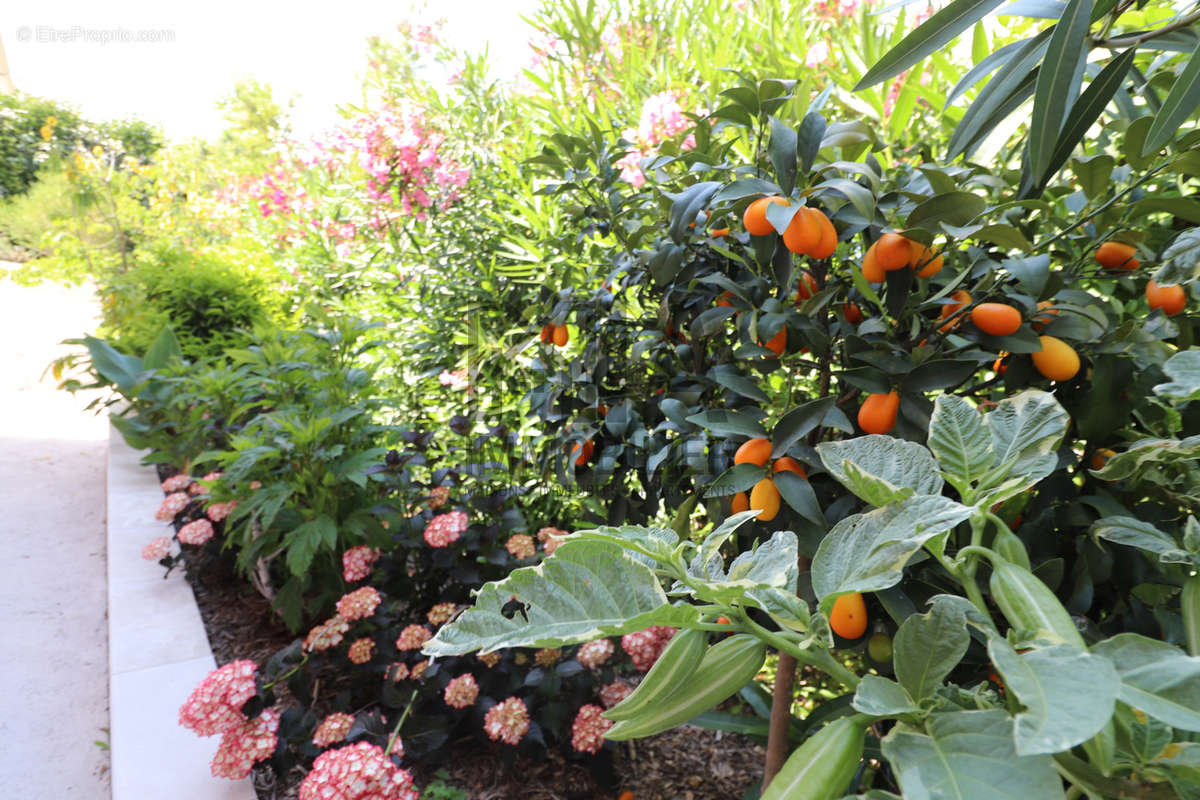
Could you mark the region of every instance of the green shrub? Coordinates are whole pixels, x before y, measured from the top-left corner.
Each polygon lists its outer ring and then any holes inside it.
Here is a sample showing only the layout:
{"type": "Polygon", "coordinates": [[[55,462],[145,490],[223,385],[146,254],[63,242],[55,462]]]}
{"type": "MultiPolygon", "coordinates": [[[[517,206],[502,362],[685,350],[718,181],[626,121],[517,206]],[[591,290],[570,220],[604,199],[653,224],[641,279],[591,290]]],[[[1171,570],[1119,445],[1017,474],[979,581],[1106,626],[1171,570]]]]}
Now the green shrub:
{"type": "Polygon", "coordinates": [[[190,358],[214,355],[241,342],[241,332],[279,317],[278,300],[271,294],[267,281],[247,266],[231,263],[211,256],[190,253],[165,246],[141,254],[129,271],[117,274],[103,294],[104,328],[124,350],[143,353],[166,323],[175,331],[184,352],[190,358]]]}

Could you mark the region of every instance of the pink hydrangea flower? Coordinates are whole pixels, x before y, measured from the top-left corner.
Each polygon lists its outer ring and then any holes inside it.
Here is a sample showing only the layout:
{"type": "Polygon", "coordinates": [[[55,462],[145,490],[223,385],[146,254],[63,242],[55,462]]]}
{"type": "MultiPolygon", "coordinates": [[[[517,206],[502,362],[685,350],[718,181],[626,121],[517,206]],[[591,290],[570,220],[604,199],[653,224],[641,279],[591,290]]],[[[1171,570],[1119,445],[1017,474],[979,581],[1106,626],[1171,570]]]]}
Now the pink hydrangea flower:
{"type": "Polygon", "coordinates": [[[186,524],[179,529],[177,536],[181,543],[196,546],[203,545],[213,537],[214,531],[212,523],[206,519],[200,519],[186,524]]]}
{"type": "Polygon", "coordinates": [[[367,618],[374,614],[381,602],[381,597],[377,589],[370,586],[365,586],[343,596],[336,605],[337,614],[347,620],[353,621],[367,618]]]}
{"type": "Polygon", "coordinates": [[[433,636],[425,626],[416,624],[410,624],[402,630],[396,642],[397,649],[403,651],[414,650],[418,650],[433,636]]]}
{"type": "Polygon", "coordinates": [[[590,704],[582,707],[579,711],[572,725],[572,748],[581,753],[597,754],[603,745],[605,734],[614,723],[602,716],[604,709],[594,704],[590,704]]]}
{"type": "Polygon", "coordinates": [[[142,558],[151,561],[159,561],[168,556],[170,551],[170,540],[166,537],[158,537],[143,547],[141,554],[142,558]]]}
{"type": "Polygon", "coordinates": [[[606,685],[599,690],[598,694],[605,708],[611,708],[621,702],[631,694],[633,690],[628,684],[620,680],[615,680],[611,683],[606,685]]]}
{"type": "Polygon", "coordinates": [[[676,629],[662,626],[655,626],[645,630],[624,635],[621,640],[622,647],[631,658],[636,669],[643,672],[649,670],[657,660],[667,643],[674,634],[676,629]]]}
{"type": "Polygon", "coordinates": [[[422,660],[412,666],[409,677],[413,680],[420,680],[428,668],[429,664],[429,660],[422,660]]]}
{"type": "Polygon", "coordinates": [[[478,685],[472,674],[466,673],[451,680],[447,685],[444,691],[444,700],[446,704],[454,708],[461,709],[474,705],[478,697],[479,691],[478,685]]]}
{"type": "MultiPolygon", "coordinates": [[[[313,768],[305,778],[299,789],[299,800],[418,800],[419,792],[414,788],[410,773],[395,766],[381,748],[366,742],[359,742],[342,748],[325,752],[314,761],[313,768]]],[[[404,749],[397,742],[392,754],[401,755],[404,749]]]]}
{"type": "Polygon", "coordinates": [[[349,549],[343,553],[343,574],[345,581],[354,582],[367,578],[371,573],[375,562],[380,556],[380,551],[365,545],[361,545],[349,549]]]}
{"type": "Polygon", "coordinates": [[[373,640],[367,637],[363,637],[354,641],[349,647],[347,655],[348,659],[353,663],[359,665],[364,664],[370,661],[373,655],[375,645],[373,640]]]}
{"type": "Polygon", "coordinates": [[[235,500],[221,503],[216,503],[208,505],[206,512],[209,519],[215,522],[221,521],[228,517],[231,512],[241,503],[235,500]]]}
{"type": "Polygon", "coordinates": [[[428,505],[430,509],[435,510],[441,508],[448,502],[450,491],[449,487],[445,486],[440,486],[431,488],[428,505]]]}
{"type": "Polygon", "coordinates": [[[342,642],[345,634],[349,629],[351,623],[337,615],[311,629],[303,644],[303,649],[307,651],[322,652],[336,646],[342,642]]]}
{"type": "Polygon", "coordinates": [[[454,511],[436,516],[426,525],[424,532],[424,540],[432,547],[439,548],[446,547],[459,539],[462,532],[466,530],[468,523],[468,517],[466,513],[461,511],[454,511]]]}
{"type": "Polygon", "coordinates": [[[484,732],[494,741],[499,741],[515,746],[528,732],[530,725],[530,718],[525,703],[519,697],[511,697],[494,706],[486,713],[484,723],[484,732]]]}
{"type": "Polygon", "coordinates": [[[399,682],[409,677],[409,669],[408,665],[402,662],[395,662],[387,669],[387,676],[394,682],[399,682]]]}
{"type": "Polygon", "coordinates": [[[186,490],[192,482],[191,476],[181,473],[168,478],[161,483],[162,491],[167,494],[186,490]]]}
{"type": "Polygon", "coordinates": [[[226,731],[211,764],[211,772],[214,777],[241,780],[248,776],[255,763],[270,758],[276,749],[278,741],[277,732],[280,721],[280,712],[274,709],[267,709],[257,717],[236,728],[226,731]]]}
{"type": "Polygon", "coordinates": [[[155,515],[155,519],[161,521],[171,521],[181,512],[185,509],[190,502],[190,496],[185,492],[175,492],[165,497],[155,515]]]}
{"type": "Polygon", "coordinates": [[[431,624],[436,626],[443,624],[453,618],[458,608],[455,603],[448,602],[436,604],[432,607],[427,614],[427,621],[431,624]]]}
{"type": "Polygon", "coordinates": [[[347,713],[338,712],[327,715],[314,732],[313,737],[313,743],[319,747],[325,747],[343,741],[348,734],[354,722],[354,716],[347,713]]]}
{"type": "Polygon", "coordinates": [[[537,665],[545,667],[551,666],[557,663],[561,657],[561,650],[554,648],[543,648],[536,651],[534,655],[534,661],[537,665]]]}
{"type": "Polygon", "coordinates": [[[187,488],[187,493],[192,496],[197,496],[205,494],[207,491],[203,485],[199,483],[193,482],[187,488]]]}
{"type": "Polygon", "coordinates": [[[563,537],[569,535],[567,531],[553,527],[543,527],[538,531],[537,536],[538,540],[542,543],[543,549],[547,556],[552,555],[555,551],[563,542],[563,537]]]}
{"type": "Polygon", "coordinates": [[[210,673],[191,694],[179,710],[179,724],[202,736],[213,736],[242,726],[246,721],[241,709],[245,702],[256,694],[255,676],[258,666],[251,660],[238,660],[226,664],[210,673]]]}
{"type": "Polygon", "coordinates": [[[516,558],[521,559],[525,559],[532,558],[536,553],[536,546],[532,537],[524,534],[514,534],[505,542],[505,547],[508,552],[516,558]]]}
{"type": "Polygon", "coordinates": [[[615,649],[613,643],[608,639],[600,639],[582,644],[575,656],[579,663],[591,670],[596,670],[609,659],[615,649]]]}

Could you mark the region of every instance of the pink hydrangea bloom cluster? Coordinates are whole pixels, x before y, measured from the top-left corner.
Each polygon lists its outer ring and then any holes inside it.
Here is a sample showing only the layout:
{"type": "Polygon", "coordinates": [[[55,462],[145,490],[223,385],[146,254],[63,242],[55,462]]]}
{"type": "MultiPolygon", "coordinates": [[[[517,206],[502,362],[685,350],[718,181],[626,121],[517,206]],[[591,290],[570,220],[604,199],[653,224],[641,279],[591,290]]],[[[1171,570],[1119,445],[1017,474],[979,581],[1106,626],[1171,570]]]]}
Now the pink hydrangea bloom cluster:
{"type": "Polygon", "coordinates": [[[242,707],[256,693],[255,676],[258,666],[251,660],[237,660],[226,664],[210,673],[191,694],[179,711],[179,724],[202,736],[213,736],[242,726],[246,721],[241,711],[242,707]]]}
{"type": "Polygon", "coordinates": [[[468,527],[468,517],[466,513],[461,511],[453,511],[433,517],[424,529],[424,540],[432,547],[439,548],[446,547],[459,539],[462,533],[468,527]]]}
{"type": "Polygon", "coordinates": [[[582,644],[575,656],[578,662],[589,669],[596,670],[610,658],[614,651],[614,646],[610,639],[600,639],[582,644]]]}
{"type": "Polygon", "coordinates": [[[633,690],[631,686],[620,680],[615,680],[600,689],[598,694],[605,708],[611,708],[621,702],[631,694],[633,690]]]}
{"type": "MultiPolygon", "coordinates": [[[[662,142],[673,137],[692,126],[693,122],[684,115],[680,102],[682,95],[669,90],[650,96],[644,101],[638,127],[624,130],[622,137],[634,145],[614,166],[621,168],[621,179],[637,188],[642,186],[646,179],[640,165],[641,159],[653,155],[662,142]]],[[[684,150],[696,147],[695,137],[689,134],[680,145],[684,150]]]]}
{"type": "Polygon", "coordinates": [[[190,496],[185,492],[180,491],[167,495],[162,502],[159,509],[155,512],[155,519],[159,521],[172,521],[178,514],[184,510],[191,501],[190,496]]]}
{"type": "Polygon", "coordinates": [[[614,723],[602,716],[604,709],[594,704],[590,704],[582,707],[579,711],[572,725],[572,748],[581,753],[597,754],[603,745],[605,734],[614,723]]]}
{"type": "Polygon", "coordinates": [[[428,660],[422,660],[412,666],[409,677],[413,680],[420,680],[430,665],[428,660]]]}
{"type": "Polygon", "coordinates": [[[537,536],[538,540],[542,543],[543,549],[547,556],[552,555],[557,548],[563,543],[563,537],[568,536],[568,531],[552,527],[543,527],[538,531],[537,536]]]}
{"type": "Polygon", "coordinates": [[[453,618],[458,609],[457,604],[450,602],[436,604],[432,607],[427,614],[427,621],[431,624],[436,626],[443,624],[453,618]]]}
{"type": "Polygon", "coordinates": [[[402,630],[396,642],[397,649],[403,651],[414,650],[418,650],[431,638],[432,634],[425,626],[416,624],[410,624],[402,630]]]}
{"type": "Polygon", "coordinates": [[[444,691],[444,700],[446,704],[454,708],[461,709],[474,705],[478,697],[479,687],[473,675],[469,673],[465,673],[449,681],[444,691]]]}
{"type": "Polygon", "coordinates": [[[402,662],[396,662],[388,667],[386,674],[388,678],[394,682],[399,682],[409,677],[409,668],[407,664],[402,662]]]}
{"type": "Polygon", "coordinates": [[[349,733],[354,721],[354,716],[347,713],[337,712],[327,715],[317,727],[313,735],[313,743],[321,748],[343,741],[349,733]]]}
{"type": "MultiPolygon", "coordinates": [[[[342,748],[325,752],[314,761],[313,768],[305,778],[299,789],[299,800],[418,800],[419,792],[414,788],[410,773],[395,766],[381,748],[366,742],[359,742],[342,748]]],[[[403,748],[397,743],[392,752],[402,756],[403,748]]]]}
{"type": "Polygon", "coordinates": [[[168,478],[161,483],[162,491],[167,494],[186,490],[192,483],[191,477],[184,473],[181,473],[168,478]]]}
{"type": "Polygon", "coordinates": [[[363,637],[354,641],[348,649],[347,656],[352,663],[359,665],[369,662],[373,656],[375,644],[373,640],[367,637],[363,637]]]}
{"type": "Polygon", "coordinates": [[[337,614],[347,620],[353,621],[367,618],[373,614],[381,603],[382,598],[378,590],[370,586],[365,586],[346,594],[338,601],[336,606],[337,614]]]}
{"type": "Polygon", "coordinates": [[[225,732],[211,764],[211,772],[214,777],[241,780],[248,776],[255,763],[270,758],[278,745],[277,733],[281,717],[280,712],[274,709],[267,709],[254,719],[225,732]]]}
{"type": "Polygon", "coordinates": [[[489,709],[485,716],[483,729],[490,739],[515,746],[528,732],[530,725],[530,718],[525,704],[519,697],[511,697],[489,709]]]}
{"type": "Polygon", "coordinates": [[[206,514],[211,521],[218,522],[227,518],[232,511],[241,503],[235,500],[226,502],[209,504],[206,510],[206,514]]]}
{"type": "Polygon", "coordinates": [[[528,559],[536,556],[536,546],[532,537],[525,534],[514,534],[505,542],[505,549],[514,557],[520,559],[528,559]]]}
{"type": "Polygon", "coordinates": [[[344,635],[349,629],[351,623],[337,615],[311,629],[302,646],[305,651],[322,652],[338,645],[343,641],[344,635]]]}
{"type": "Polygon", "coordinates": [[[206,519],[200,519],[183,525],[178,532],[178,538],[181,543],[196,546],[202,545],[209,541],[214,536],[214,529],[212,523],[206,519]]]}
{"type": "Polygon", "coordinates": [[[448,501],[450,492],[450,488],[446,486],[439,486],[431,489],[428,504],[430,509],[436,510],[444,506],[448,501]]]}
{"type": "Polygon", "coordinates": [[[158,537],[144,546],[141,552],[142,558],[151,561],[159,561],[168,556],[170,551],[170,540],[166,537],[158,537]]]}
{"type": "Polygon", "coordinates": [[[343,565],[343,578],[349,582],[355,582],[367,578],[371,574],[375,561],[380,557],[380,551],[365,545],[359,545],[344,552],[342,557],[343,565]]]}
{"type": "Polygon", "coordinates": [[[624,635],[621,640],[622,647],[631,658],[636,669],[643,672],[650,669],[657,660],[676,629],[671,627],[654,626],[645,630],[624,635]]]}

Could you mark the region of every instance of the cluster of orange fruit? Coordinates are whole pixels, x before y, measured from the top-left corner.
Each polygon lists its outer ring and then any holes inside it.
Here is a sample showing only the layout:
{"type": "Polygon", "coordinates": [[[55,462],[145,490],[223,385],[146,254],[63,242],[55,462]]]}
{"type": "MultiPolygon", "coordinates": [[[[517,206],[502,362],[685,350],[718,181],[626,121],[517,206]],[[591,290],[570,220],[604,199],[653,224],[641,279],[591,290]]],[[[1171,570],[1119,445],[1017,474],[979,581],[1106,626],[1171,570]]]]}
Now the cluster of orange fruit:
{"type": "MultiPolygon", "coordinates": [[[[780,508],[782,497],[772,478],[763,478],[753,486],[749,495],[744,492],[738,492],[734,497],[732,503],[733,514],[752,509],[759,512],[756,519],[766,522],[774,519],[780,508]]],[[[771,442],[762,436],[749,440],[741,445],[735,453],[734,464],[753,464],[764,468],[770,459],[772,448],[771,442]]],[[[798,474],[803,478],[807,477],[803,468],[796,459],[786,456],[775,460],[772,466],[773,473],[788,471],[798,474]]]]}
{"type": "MultiPolygon", "coordinates": [[[[830,258],[836,248],[838,237],[836,229],[827,216],[817,209],[802,205],[797,211],[783,234],[783,242],[786,248],[793,253],[809,256],[818,259],[830,258]]],[[[770,204],[790,205],[788,200],[780,196],[768,196],[756,200],[749,205],[743,215],[743,222],[747,231],[752,235],[765,236],[775,232],[775,228],[765,215],[770,204]]]]}
{"type": "Polygon", "coordinates": [[[542,343],[551,343],[559,347],[565,346],[569,340],[569,333],[566,325],[555,325],[551,323],[544,326],[540,335],[540,339],[542,343]]]}
{"type": "MultiPolygon", "coordinates": [[[[1150,309],[1162,309],[1166,315],[1174,315],[1183,311],[1187,303],[1186,294],[1182,286],[1176,284],[1159,286],[1155,281],[1149,280],[1145,288],[1145,295],[1150,309]]],[[[1118,269],[1130,271],[1136,270],[1140,265],[1140,261],[1135,257],[1136,251],[1134,246],[1122,242],[1108,241],[1101,244],[1093,254],[1096,262],[1107,269],[1114,270],[1118,269]]]]}

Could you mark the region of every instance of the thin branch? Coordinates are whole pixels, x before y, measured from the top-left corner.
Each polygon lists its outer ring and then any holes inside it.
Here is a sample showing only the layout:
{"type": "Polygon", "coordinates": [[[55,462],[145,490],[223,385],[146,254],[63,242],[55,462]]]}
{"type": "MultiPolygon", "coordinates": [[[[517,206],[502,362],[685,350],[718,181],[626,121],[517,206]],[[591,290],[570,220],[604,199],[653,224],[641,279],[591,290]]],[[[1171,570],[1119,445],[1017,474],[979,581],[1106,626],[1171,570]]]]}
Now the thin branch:
{"type": "Polygon", "coordinates": [[[1130,46],[1135,46],[1174,31],[1188,26],[1200,19],[1200,10],[1179,18],[1173,22],[1155,30],[1127,36],[1111,38],[1103,38],[1093,41],[1094,46],[1103,47],[1110,49],[1118,49],[1130,46]]]}

